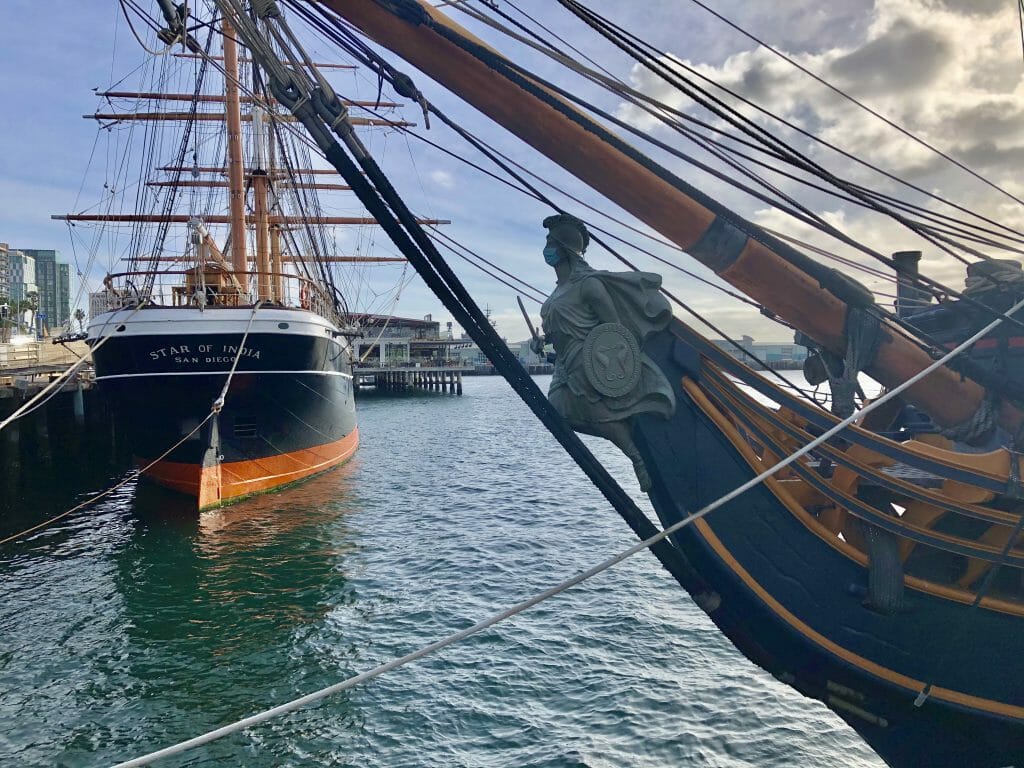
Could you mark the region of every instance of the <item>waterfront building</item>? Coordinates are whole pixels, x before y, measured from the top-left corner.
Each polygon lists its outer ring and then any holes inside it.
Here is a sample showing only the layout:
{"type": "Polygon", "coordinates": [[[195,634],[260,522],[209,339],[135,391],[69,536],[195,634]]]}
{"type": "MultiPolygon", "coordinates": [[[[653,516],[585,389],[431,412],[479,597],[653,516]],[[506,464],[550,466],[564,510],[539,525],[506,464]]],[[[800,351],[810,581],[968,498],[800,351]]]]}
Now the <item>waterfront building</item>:
{"type": "Polygon", "coordinates": [[[471,342],[452,339],[450,322],[442,332],[440,323],[428,315],[423,320],[382,315],[365,314],[354,316],[364,335],[353,340],[356,359],[365,367],[426,366],[442,366],[450,364],[458,359],[458,351],[471,342]]]}
{"type": "Polygon", "coordinates": [[[38,287],[39,304],[38,317],[47,328],[61,328],[67,326],[70,321],[70,273],[68,264],[58,262],[59,252],[55,250],[21,249],[24,254],[35,260],[35,281],[38,287]]]}
{"type": "MultiPolygon", "coordinates": [[[[773,368],[790,369],[797,369],[801,367],[808,354],[808,349],[793,342],[758,342],[748,335],[743,335],[737,342],[748,352],[762,362],[773,368]]],[[[732,343],[724,340],[713,340],[714,344],[735,358],[747,364],[751,363],[749,357],[732,343]]]]}

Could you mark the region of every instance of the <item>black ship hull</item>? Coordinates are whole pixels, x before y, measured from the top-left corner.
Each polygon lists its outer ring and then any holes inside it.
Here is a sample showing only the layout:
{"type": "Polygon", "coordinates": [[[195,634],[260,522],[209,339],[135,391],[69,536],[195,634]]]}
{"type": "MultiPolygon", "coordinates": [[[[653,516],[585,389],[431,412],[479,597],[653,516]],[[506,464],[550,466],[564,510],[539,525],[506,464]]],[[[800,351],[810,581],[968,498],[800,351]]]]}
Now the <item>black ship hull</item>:
{"type": "Polygon", "coordinates": [[[355,452],[358,442],[348,344],[324,319],[308,311],[270,307],[253,309],[146,308],[119,322],[127,311],[100,316],[93,324],[94,337],[111,336],[94,352],[97,382],[129,439],[144,474],[157,483],[195,497],[201,510],[294,482],[342,463],[355,452]]]}
{"type": "MultiPolygon", "coordinates": [[[[1015,674],[1024,648],[1024,614],[1013,600],[986,599],[972,606],[975,593],[954,584],[943,586],[905,574],[901,576],[905,597],[897,610],[881,610],[867,599],[872,562],[791,499],[777,480],[752,489],[671,537],[705,584],[686,585],[694,594],[714,590],[708,615],[748,658],[806,695],[821,700],[843,718],[892,766],[1004,766],[1024,764],[1024,693],[1015,674]]],[[[650,340],[645,349],[674,384],[679,408],[671,420],[640,416],[634,433],[654,482],[650,495],[663,525],[670,526],[749,480],[760,471],[749,433],[736,427],[743,422],[716,397],[708,362],[736,377],[742,374],[742,366],[677,323],[674,329],[650,340]]],[[[743,407],[776,412],[750,399],[743,407]]],[[[760,447],[770,452],[768,431],[764,431],[760,447]]]]}

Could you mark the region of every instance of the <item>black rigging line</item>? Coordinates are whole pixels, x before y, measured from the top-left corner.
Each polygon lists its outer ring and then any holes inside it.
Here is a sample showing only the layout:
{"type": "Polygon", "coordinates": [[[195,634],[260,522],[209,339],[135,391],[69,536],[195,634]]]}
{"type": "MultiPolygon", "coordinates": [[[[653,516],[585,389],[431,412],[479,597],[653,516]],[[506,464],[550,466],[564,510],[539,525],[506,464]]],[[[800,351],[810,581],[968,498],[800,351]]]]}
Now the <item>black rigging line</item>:
{"type": "Polygon", "coordinates": [[[432,237],[451,251],[490,276],[516,291],[520,291],[524,288],[536,295],[528,297],[542,304],[543,299],[538,299],[537,296],[545,296],[544,292],[531,284],[512,274],[485,258],[481,256],[435,227],[430,227],[429,231],[432,237]],[[476,259],[519,284],[523,287],[514,286],[483,267],[473,263],[468,256],[476,259]]]}
{"type": "MultiPolygon", "coordinates": [[[[443,239],[437,236],[439,232],[431,227],[431,237],[439,244],[451,253],[517,293],[524,293],[529,300],[542,304],[544,300],[542,292],[536,291],[541,294],[540,298],[523,290],[523,287],[517,286],[494,273],[475,261],[474,259],[490,263],[461,244],[450,238],[443,239]]],[[[518,278],[511,276],[513,280],[527,286],[528,290],[536,290],[518,278]]],[[[503,270],[496,268],[502,273],[509,274],[503,270]]]]}
{"type": "MultiPolygon", "coordinates": [[[[649,107],[641,107],[645,111],[664,121],[666,114],[701,127],[710,132],[719,133],[733,141],[779,159],[786,159],[786,155],[777,149],[760,142],[754,142],[730,133],[677,109],[664,104],[624,84],[591,59],[580,53],[581,57],[605,74],[608,79],[602,79],[593,72],[580,71],[583,76],[602,87],[612,91],[640,106],[635,100],[641,101],[658,111],[653,113],[649,107]]],[[[678,61],[679,67],[771,118],[810,139],[873,171],[922,194],[1009,232],[1024,236],[1003,224],[996,222],[910,183],[867,162],[816,136],[805,129],[774,114],[739,94],[722,86],[693,68],[678,61]]],[[[553,53],[549,42],[499,10],[488,5],[489,9],[497,13],[535,40],[541,47],[542,52],[558,61],[559,53],[553,53]]],[[[951,217],[900,201],[900,207],[926,217],[942,217],[954,221],[951,217]]],[[[890,201],[894,199],[850,182],[845,182],[845,186],[858,190],[865,195],[872,196],[890,201]]],[[[492,24],[483,13],[468,10],[461,4],[459,9],[482,22],[492,24]]],[[[1008,237],[967,221],[959,221],[962,226],[978,229],[994,236],[1008,237]]],[[[563,39],[519,9],[519,11],[558,41],[563,39]]],[[[526,42],[505,28],[496,25],[505,34],[522,42],[526,42]]],[[[807,180],[791,177],[798,182],[809,184],[807,180]]],[[[855,201],[858,206],[871,207],[861,201],[855,201]]],[[[993,243],[994,247],[1005,247],[998,243],[993,243]]],[[[774,168],[775,172],[782,173],[779,169],[774,168]]]]}
{"type": "MultiPolygon", "coordinates": [[[[706,207],[730,219],[743,230],[794,262],[797,267],[820,280],[829,280],[818,264],[738,217],[663,168],[654,163],[610,133],[583,116],[575,116],[547,91],[556,92],[560,90],[552,84],[493,53],[425,16],[418,20],[523,89],[577,123],[598,134],[602,139],[637,162],[644,164],[651,172],[680,189],[706,207]]],[[[331,37],[354,56],[376,70],[382,83],[386,76],[400,94],[415,89],[408,77],[396,70],[366,46],[346,22],[333,16],[331,11],[322,6],[317,6],[318,12],[331,22],[352,44],[347,46],[342,38],[331,37]],[[394,84],[402,79],[401,88],[394,84]]],[[[929,336],[873,302],[864,309],[889,320],[891,330],[932,356],[942,353],[939,345],[930,339],[932,347],[921,341],[929,336]]],[[[1004,380],[969,359],[961,359],[955,367],[990,389],[1020,399],[1021,395],[1004,380]]],[[[988,314],[1024,328],[1024,323],[995,310],[968,296],[961,299],[988,314]]],[[[855,301],[855,297],[843,298],[844,283],[836,283],[830,289],[845,301],[855,301]]],[[[294,0],[288,0],[289,4],[302,15],[302,7],[294,5],[294,0]]],[[[959,295],[954,290],[943,287],[948,295],[959,295]]],[[[919,278],[937,286],[937,281],[919,278]]]]}
{"type": "MultiPolygon", "coordinates": [[[[801,71],[840,96],[850,101],[912,140],[968,173],[980,181],[1020,204],[1024,206],[1024,201],[979,174],[964,164],[933,146],[896,123],[825,80],[815,73],[784,54],[730,20],[700,0],[690,0],[694,3],[738,32],[801,71]]],[[[1024,6],[1024,0],[1019,0],[1019,5],[1024,6]]],[[[1024,40],[1024,31],[1021,38],[1024,40]]]]}
{"type": "MultiPolygon", "coordinates": [[[[513,78],[520,86],[542,99],[551,102],[540,89],[531,86],[527,80],[532,80],[547,89],[553,90],[561,96],[582,105],[584,103],[553,84],[509,62],[490,55],[485,51],[479,51],[477,55],[483,57],[490,66],[503,70],[505,75],[509,77],[509,72],[515,72],[517,77],[513,78]]],[[[993,319],[998,318],[1024,330],[1024,322],[1000,312],[933,279],[923,275],[917,275],[916,281],[937,290],[946,296],[954,297],[970,304],[980,311],[990,315],[993,319]]],[[[908,325],[904,320],[891,313],[875,307],[893,323],[910,332],[905,334],[906,338],[926,349],[920,342],[920,337],[926,337],[920,330],[908,325]]],[[[844,242],[865,252],[894,269],[898,269],[892,259],[853,241],[844,235],[841,236],[830,228],[828,233],[844,242]]],[[[442,28],[435,26],[435,30],[449,37],[455,44],[464,47],[470,46],[469,42],[461,41],[442,28]]],[[[821,169],[829,180],[841,185],[841,180],[837,179],[826,171],[821,169]]],[[[579,6],[572,0],[558,0],[564,5],[579,6]]],[[[580,7],[583,20],[590,24],[584,16],[590,13],[587,9],[580,7]]],[[[593,113],[606,117],[599,109],[588,107],[593,113]]],[[[768,134],[770,141],[777,143],[777,139],[768,134]]],[[[763,132],[761,128],[755,125],[754,129],[763,132]]],[[[949,251],[945,247],[939,246],[942,250],[949,251]]],[[[962,257],[952,254],[962,261],[962,257]]],[[[646,60],[641,61],[647,66],[646,60]]],[[[927,236],[919,232],[922,237],[927,236]]],[[[618,41],[612,40],[618,45],[618,41]]],[[[688,92],[693,98],[697,98],[688,92]]],[[[557,109],[557,105],[551,104],[557,109]]]]}

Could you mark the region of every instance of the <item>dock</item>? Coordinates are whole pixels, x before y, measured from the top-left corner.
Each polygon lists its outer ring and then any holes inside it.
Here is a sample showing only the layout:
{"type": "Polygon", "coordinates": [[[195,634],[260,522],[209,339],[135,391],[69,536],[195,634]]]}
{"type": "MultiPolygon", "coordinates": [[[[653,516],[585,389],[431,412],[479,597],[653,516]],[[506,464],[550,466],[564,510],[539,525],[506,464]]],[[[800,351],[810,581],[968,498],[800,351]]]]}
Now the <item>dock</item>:
{"type": "MultiPolygon", "coordinates": [[[[91,367],[87,366],[71,377],[39,405],[8,425],[0,435],[0,512],[30,520],[29,511],[20,509],[20,499],[33,497],[34,493],[65,493],[69,495],[96,487],[96,478],[105,476],[112,467],[128,466],[130,455],[127,444],[119,434],[107,405],[95,386],[91,367]]],[[[82,341],[65,346],[51,344],[46,340],[5,351],[0,369],[0,420],[7,418],[78,360],[88,350],[82,341]]]]}
{"type": "Polygon", "coordinates": [[[425,366],[412,364],[410,365],[393,365],[381,367],[358,366],[353,371],[353,379],[356,392],[372,387],[379,391],[407,391],[417,389],[459,395],[463,395],[463,376],[473,374],[473,366],[449,365],[425,366]]]}

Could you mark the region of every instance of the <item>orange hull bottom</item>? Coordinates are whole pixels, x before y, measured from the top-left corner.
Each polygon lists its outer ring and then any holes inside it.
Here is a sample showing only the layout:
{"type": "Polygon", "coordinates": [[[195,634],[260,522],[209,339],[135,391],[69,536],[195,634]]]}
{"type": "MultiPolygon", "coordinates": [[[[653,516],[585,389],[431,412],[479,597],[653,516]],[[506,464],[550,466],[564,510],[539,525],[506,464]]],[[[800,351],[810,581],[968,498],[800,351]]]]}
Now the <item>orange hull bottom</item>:
{"type": "Polygon", "coordinates": [[[210,467],[162,460],[146,470],[145,475],[157,484],[197,498],[199,510],[211,508],[258,493],[274,489],[327,470],[344,462],[353,455],[359,444],[359,434],[357,428],[341,440],[307,449],[252,460],[225,463],[210,467]]]}

